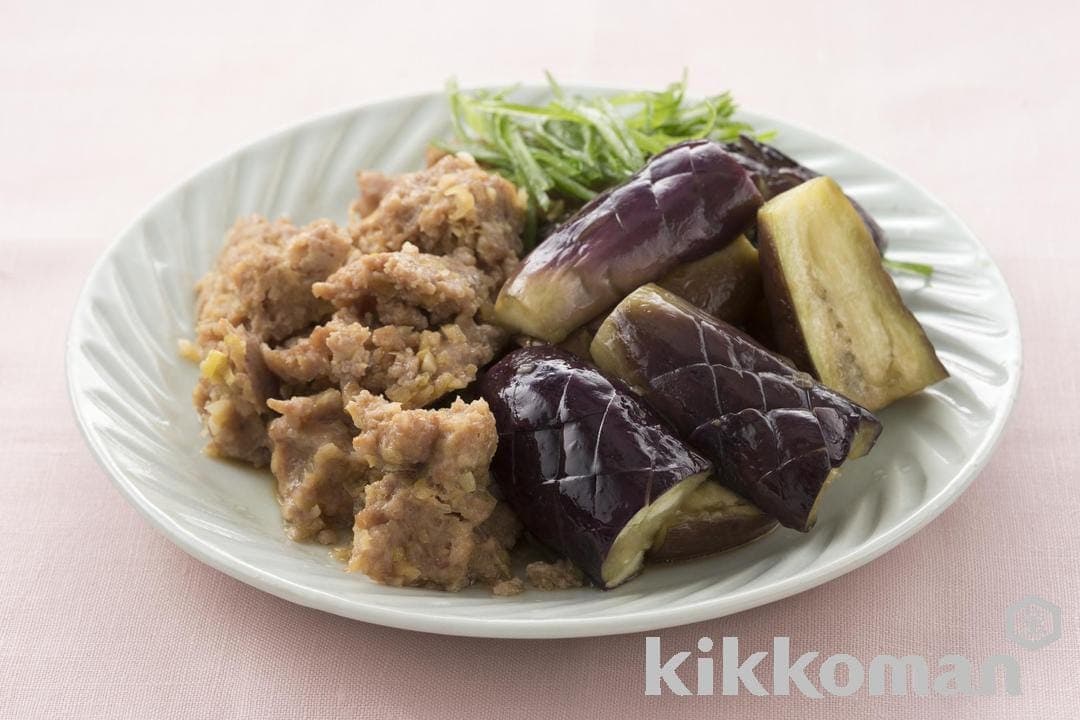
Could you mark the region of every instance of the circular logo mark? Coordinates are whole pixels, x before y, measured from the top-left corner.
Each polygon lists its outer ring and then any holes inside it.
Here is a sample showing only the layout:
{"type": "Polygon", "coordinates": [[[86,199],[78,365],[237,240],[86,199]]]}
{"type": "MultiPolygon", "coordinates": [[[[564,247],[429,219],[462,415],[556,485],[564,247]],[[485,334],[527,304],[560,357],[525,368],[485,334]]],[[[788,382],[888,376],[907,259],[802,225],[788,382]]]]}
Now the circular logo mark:
{"type": "Polygon", "coordinates": [[[1046,600],[1035,596],[1027,596],[1006,608],[1005,629],[1007,638],[1016,644],[1030,650],[1042,649],[1061,637],[1061,613],[1060,608],[1046,600]]]}

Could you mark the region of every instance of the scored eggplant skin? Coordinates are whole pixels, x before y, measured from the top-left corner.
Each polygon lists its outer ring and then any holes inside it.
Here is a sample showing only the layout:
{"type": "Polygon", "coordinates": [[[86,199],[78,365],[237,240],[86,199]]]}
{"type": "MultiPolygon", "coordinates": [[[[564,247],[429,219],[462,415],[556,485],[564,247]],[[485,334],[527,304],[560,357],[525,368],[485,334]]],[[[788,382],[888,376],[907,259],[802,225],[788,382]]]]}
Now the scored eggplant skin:
{"type": "Polygon", "coordinates": [[[758,251],[742,234],[723,249],[698,260],[678,266],[658,280],[657,284],[681,297],[711,315],[742,328],[749,322],[758,304],[764,299],[758,251]]]}
{"type": "Polygon", "coordinates": [[[510,353],[489,370],[481,381],[481,393],[494,414],[500,440],[490,468],[503,496],[527,529],[540,541],[572,561],[596,584],[609,589],[635,575],[664,517],[649,517],[649,509],[655,506],[671,513],[706,477],[712,465],[684,443],[621,381],[604,376],[597,368],[563,350],[550,346],[529,346],[510,353]],[[617,568],[610,560],[630,548],[630,561],[617,568]]]}
{"type": "Polygon", "coordinates": [[[920,324],[904,304],[893,281],[884,268],[868,233],[850,201],[832,178],[820,176],[770,200],[758,213],[759,247],[765,290],[778,350],[830,387],[874,412],[949,376],[920,324]]]}
{"type": "Polygon", "coordinates": [[[714,462],[718,479],[788,527],[806,532],[814,524],[819,498],[841,464],[869,452],[882,427],[870,412],[820,384],[737,329],[709,315],[656,285],[646,285],[631,294],[610,313],[590,346],[593,359],[603,371],[626,380],[696,449],[714,462]]]}
{"type": "Polygon", "coordinates": [[[629,180],[595,197],[542,242],[521,263],[502,288],[495,305],[496,320],[507,328],[554,343],[562,341],[569,333],[615,305],[626,294],[642,284],[658,278],[678,264],[698,259],[727,245],[752,222],[763,198],[746,171],[720,144],[706,139],[677,144],[656,155],[629,180]]]}
{"type": "MultiPolygon", "coordinates": [[[[737,141],[725,144],[726,149],[734,155],[751,175],[756,185],[766,201],[809,180],[819,177],[820,174],[801,164],[772,146],[745,135],[741,135],[737,141]]],[[[848,198],[864,222],[879,252],[883,254],[888,244],[884,231],[871,215],[854,200],[848,198]]]]}

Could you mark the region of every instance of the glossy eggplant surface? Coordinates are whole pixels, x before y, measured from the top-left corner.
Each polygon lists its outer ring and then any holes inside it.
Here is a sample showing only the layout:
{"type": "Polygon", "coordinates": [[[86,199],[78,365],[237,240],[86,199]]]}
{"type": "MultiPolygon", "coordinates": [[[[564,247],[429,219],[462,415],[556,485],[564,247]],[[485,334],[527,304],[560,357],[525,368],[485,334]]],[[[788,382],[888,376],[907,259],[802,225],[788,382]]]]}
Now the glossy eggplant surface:
{"type": "Polygon", "coordinates": [[[597,196],[550,235],[524,259],[502,288],[495,305],[496,320],[509,329],[556,344],[572,331],[615,305],[628,293],[644,283],[654,281],[679,264],[695,260],[724,247],[752,223],[763,198],[745,168],[717,142],[699,140],[675,145],[653,157],[641,170],[624,183],[597,196]]]}
{"type": "Polygon", "coordinates": [[[695,261],[678,266],[657,281],[658,285],[668,290],[713,316],[740,327],[747,326],[760,302],[764,299],[758,251],[744,236],[740,236],[722,250],[695,261]]]}
{"type": "Polygon", "coordinates": [[[636,575],[662,528],[712,469],[709,462],[679,439],[623,382],[607,377],[590,364],[561,349],[550,346],[532,346],[515,350],[492,367],[481,381],[481,392],[495,416],[500,440],[491,468],[501,493],[527,529],[540,541],[572,561],[597,585],[609,589],[636,575]]]}
{"type": "Polygon", "coordinates": [[[882,426],[870,412],[820,384],[737,329],[709,315],[656,285],[645,285],[630,295],[612,311],[597,333],[590,349],[594,360],[605,372],[622,378],[641,392],[648,403],[669,421],[686,441],[715,463],[718,479],[786,526],[804,531],[813,526],[819,498],[840,465],[869,451],[882,426]]]}
{"type": "MultiPolygon", "coordinates": [[[[820,176],[820,174],[801,164],[772,146],[742,134],[736,142],[724,145],[749,172],[763,197],[768,200],[807,181],[820,176]]],[[[863,221],[880,253],[884,253],[887,243],[884,231],[868,212],[853,200],[850,200],[863,221]]]]}

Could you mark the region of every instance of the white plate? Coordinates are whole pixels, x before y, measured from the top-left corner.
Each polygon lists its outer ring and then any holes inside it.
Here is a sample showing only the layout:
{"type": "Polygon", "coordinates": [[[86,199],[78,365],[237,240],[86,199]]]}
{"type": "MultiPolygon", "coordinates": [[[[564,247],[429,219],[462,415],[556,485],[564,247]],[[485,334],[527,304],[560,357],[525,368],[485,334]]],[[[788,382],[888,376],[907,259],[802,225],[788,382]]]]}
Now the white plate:
{"type": "Polygon", "coordinates": [[[641,577],[613,591],[528,592],[515,598],[495,598],[480,587],[456,594],[381,586],[349,573],[320,546],[291,543],[283,535],[269,474],[202,456],[199,421],[189,399],[198,371],[177,355],[177,339],[191,336],[194,282],[209,268],[234,217],[246,213],[287,214],[300,223],[323,215],[343,222],[358,167],[400,171],[419,167],[427,141],[449,132],[444,99],[437,93],[366,106],[307,122],[251,145],[219,161],[164,195],[112,244],[93,269],[77,305],[68,337],[67,369],[72,402],[89,445],[123,494],[158,528],[191,555],[248,584],[299,604],[378,624],[446,634],[499,637],[570,637],[641,631],[713,618],[784,598],[827,581],[870,561],[917,531],[954,500],[986,462],[1010,410],[1019,381],[1021,346],[1015,307],[1003,279],[979,242],[949,210],[907,179],[841,145],[773,119],[744,113],[757,127],[778,129],[777,146],[811,167],[836,178],[881,224],[890,238],[889,257],[931,264],[937,270],[929,286],[916,277],[898,276],[903,297],[924,325],[952,378],[881,413],[885,431],[873,454],[852,464],[830,490],[815,529],[809,535],[782,530],[744,548],[708,559],[648,569],[641,577]]]}

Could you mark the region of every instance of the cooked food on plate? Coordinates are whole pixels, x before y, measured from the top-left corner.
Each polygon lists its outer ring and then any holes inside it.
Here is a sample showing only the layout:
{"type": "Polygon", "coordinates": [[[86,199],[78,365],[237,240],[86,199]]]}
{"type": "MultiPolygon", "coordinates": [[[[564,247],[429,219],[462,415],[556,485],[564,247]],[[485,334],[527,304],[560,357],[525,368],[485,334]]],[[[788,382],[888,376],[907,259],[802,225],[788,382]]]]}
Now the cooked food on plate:
{"type": "Polygon", "coordinates": [[[918,321],[905,305],[878,258],[868,228],[832,178],[822,177],[808,182],[774,198],[759,211],[758,222],[764,285],[779,351],[826,384],[872,410],[877,410],[948,376],[918,321]]]}
{"type": "Polygon", "coordinates": [[[687,446],[625,385],[565,351],[549,346],[533,346],[514,350],[486,372],[480,388],[495,417],[500,436],[492,468],[504,497],[529,531],[543,543],[571,560],[600,587],[611,588],[637,574],[659,531],[711,472],[710,462],[687,446]]]}
{"type": "Polygon", "coordinates": [[[756,309],[764,300],[758,251],[744,236],[740,236],[723,249],[697,260],[678,266],[657,280],[657,284],[699,308],[710,315],[736,326],[743,327],[750,323],[756,309]]]}
{"type": "Polygon", "coordinates": [[[736,490],[787,527],[806,531],[813,525],[819,499],[836,471],[846,460],[867,454],[881,431],[880,423],[870,412],[812,379],[734,328],[655,285],[646,285],[633,292],[611,312],[592,340],[591,355],[600,368],[640,389],[642,396],[670,422],[681,436],[715,463],[718,480],[736,490]]]}
{"type": "Polygon", "coordinates": [[[633,289],[660,276],[684,262],[699,258],[732,242],[754,216],[762,201],[748,174],[717,142],[702,140],[678,144],[653,157],[641,171],[609,191],[597,196],[551,234],[523,260],[501,289],[494,309],[499,323],[530,336],[553,342],[562,341],[569,333],[604,312],[633,289]]]}
{"type": "Polygon", "coordinates": [[[660,91],[578,97],[551,81],[548,102],[524,105],[509,91],[448,91],[453,137],[433,138],[426,167],[396,176],[361,168],[346,227],[318,218],[304,225],[252,215],[236,220],[213,267],[196,285],[194,343],[181,343],[200,368],[193,400],[203,424],[206,454],[268,469],[289,539],[326,545],[348,570],[380,583],[455,591],[480,583],[499,596],[592,585],[606,590],[629,582],[652,563],[678,561],[740,547],[775,530],[811,532],[830,485],[851,461],[871,451],[884,425],[873,413],[948,376],[885,268],[929,275],[929,267],[883,258],[887,240],[879,224],[836,185],[768,144],[772,136],[738,121],[729,94],[689,101],[682,81],[660,91]]]}

